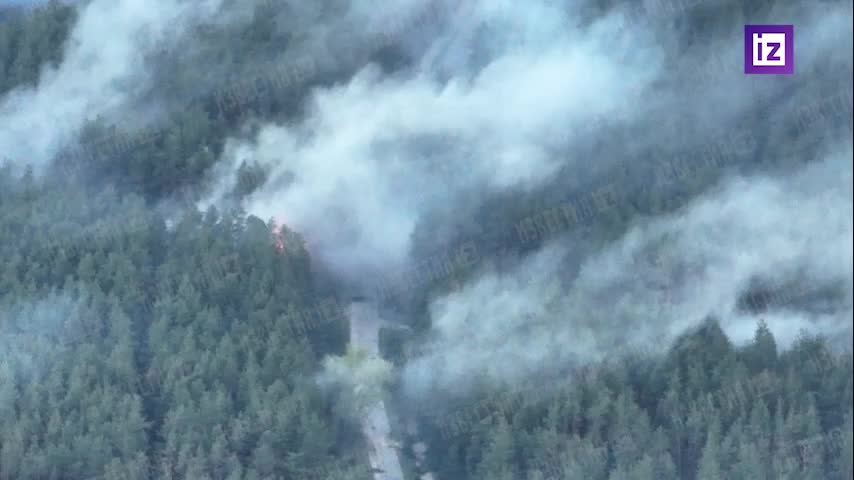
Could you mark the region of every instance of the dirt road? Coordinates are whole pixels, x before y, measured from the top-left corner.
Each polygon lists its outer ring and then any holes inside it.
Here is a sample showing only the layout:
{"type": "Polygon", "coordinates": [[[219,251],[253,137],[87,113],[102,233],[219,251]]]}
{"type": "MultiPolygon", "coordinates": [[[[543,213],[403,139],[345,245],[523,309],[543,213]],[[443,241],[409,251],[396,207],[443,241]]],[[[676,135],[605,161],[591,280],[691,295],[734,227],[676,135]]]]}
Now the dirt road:
{"type": "MultiPolygon", "coordinates": [[[[369,408],[368,413],[362,420],[362,430],[369,443],[369,457],[374,473],[374,480],[403,480],[403,475],[398,456],[397,444],[391,437],[390,427],[384,402],[380,401],[369,408]]],[[[381,326],[381,322],[377,312],[373,305],[367,302],[353,302],[350,306],[350,342],[352,346],[367,351],[373,356],[379,356],[379,330],[381,326]]]]}

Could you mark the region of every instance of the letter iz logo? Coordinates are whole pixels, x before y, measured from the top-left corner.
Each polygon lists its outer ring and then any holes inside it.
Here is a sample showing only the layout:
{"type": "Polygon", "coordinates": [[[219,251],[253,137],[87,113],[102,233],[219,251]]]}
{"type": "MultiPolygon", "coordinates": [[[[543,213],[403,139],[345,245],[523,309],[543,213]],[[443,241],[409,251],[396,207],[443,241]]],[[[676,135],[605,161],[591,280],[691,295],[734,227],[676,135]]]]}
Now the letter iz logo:
{"type": "Polygon", "coordinates": [[[745,74],[793,74],[793,25],[745,25],[745,74]]]}

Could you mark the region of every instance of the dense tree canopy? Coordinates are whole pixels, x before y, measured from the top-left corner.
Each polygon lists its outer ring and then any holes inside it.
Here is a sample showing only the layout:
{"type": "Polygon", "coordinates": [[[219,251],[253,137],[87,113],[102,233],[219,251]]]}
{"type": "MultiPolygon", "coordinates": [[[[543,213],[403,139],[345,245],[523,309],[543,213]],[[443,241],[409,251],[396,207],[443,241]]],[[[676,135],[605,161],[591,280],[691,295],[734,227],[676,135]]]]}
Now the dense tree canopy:
{"type": "Polygon", "coordinates": [[[852,355],[831,353],[822,339],[805,334],[789,349],[778,353],[767,327],[758,325],[754,342],[739,348],[732,346],[715,321],[711,319],[698,330],[685,335],[664,358],[634,354],[602,363],[575,375],[566,375],[562,381],[513,393],[502,390],[489,390],[467,400],[462,407],[431,412],[422,416],[433,458],[432,468],[441,478],[512,479],[578,478],[607,480],[620,479],[746,479],[848,479],[852,472],[852,355]]]}
{"type": "Polygon", "coordinates": [[[321,330],[296,329],[294,312],[305,312],[319,302],[311,286],[309,260],[297,235],[291,233],[281,254],[272,248],[271,226],[257,218],[211,212],[183,216],[168,230],[164,218],[152,213],[141,199],[108,190],[89,198],[83,190],[42,188],[29,181],[16,183],[8,168],[0,173],[0,257],[0,397],[0,477],[4,480],[56,478],[197,478],[224,479],[301,478],[309,473],[339,469],[346,478],[357,478],[348,456],[354,452],[343,439],[353,435],[352,426],[337,423],[311,379],[323,354],[342,350],[341,315],[332,315],[321,330]]]}
{"type": "MultiPolygon", "coordinates": [[[[370,478],[365,443],[355,423],[316,382],[325,355],[347,353],[348,327],[341,294],[319,285],[336,285],[317,270],[299,233],[238,209],[198,211],[194,202],[231,133],[257,127],[249,119],[285,121],[298,114],[306,88],[296,81],[283,88],[267,84],[264,95],[239,93],[240,82],[205,89],[207,73],[171,51],[145,59],[163,96],[180,101],[143,129],[118,127],[98,117],[84,126],[77,144],[62,150],[41,177],[19,159],[8,163],[0,151],[0,480],[180,479],[229,480],[356,480],[370,478]]],[[[736,346],[711,317],[662,354],[629,354],[580,369],[520,393],[494,387],[476,388],[461,405],[408,406],[392,391],[389,410],[417,410],[418,439],[400,432],[407,472],[433,471],[437,479],[518,480],[577,479],[604,480],[843,480],[852,478],[852,354],[832,351],[826,338],[803,333],[791,347],[781,348],[764,321],[756,326],[754,341],[736,346]],[[417,467],[412,446],[422,440],[429,448],[428,460],[417,467]]],[[[661,171],[629,166],[603,174],[601,184],[578,186],[561,171],[540,191],[497,194],[463,219],[452,237],[464,240],[477,236],[481,265],[494,266],[542,246],[551,232],[535,215],[568,202],[593,208],[604,199],[588,192],[624,183],[634,186],[618,192],[620,203],[593,216],[585,207],[557,229],[599,244],[619,237],[637,218],[673,212],[716,183],[726,166],[747,171],[756,166],[744,160],[763,147],[752,144],[729,165],[703,165],[688,179],[661,178],[661,171]]],[[[0,95],[37,85],[44,70],[60,64],[76,9],[54,0],[30,13],[10,10],[0,20],[0,95]]],[[[195,60],[230,71],[235,78],[251,78],[258,62],[274,59],[293,39],[274,25],[275,2],[257,0],[244,23],[209,26],[193,33],[205,40],[195,60]]],[[[406,362],[407,347],[430,329],[428,302],[443,292],[453,291],[479,271],[468,264],[411,288],[411,297],[386,299],[402,309],[412,330],[388,329],[380,332],[380,350],[398,368],[406,362]]],[[[269,173],[249,157],[240,164],[229,200],[243,199],[264,184],[269,173]]],[[[429,220],[418,224],[413,235],[415,258],[443,248],[432,243],[434,227],[429,220]]],[[[388,46],[375,54],[384,68],[393,69],[403,54],[388,46]]],[[[332,83],[342,71],[315,71],[312,82],[332,83]]],[[[763,168],[791,159],[769,155],[763,168]]],[[[701,5],[692,21],[711,17],[701,5]]],[[[393,417],[395,434],[404,430],[402,420],[393,417]]],[[[732,20],[713,13],[719,24],[732,20]]]]}

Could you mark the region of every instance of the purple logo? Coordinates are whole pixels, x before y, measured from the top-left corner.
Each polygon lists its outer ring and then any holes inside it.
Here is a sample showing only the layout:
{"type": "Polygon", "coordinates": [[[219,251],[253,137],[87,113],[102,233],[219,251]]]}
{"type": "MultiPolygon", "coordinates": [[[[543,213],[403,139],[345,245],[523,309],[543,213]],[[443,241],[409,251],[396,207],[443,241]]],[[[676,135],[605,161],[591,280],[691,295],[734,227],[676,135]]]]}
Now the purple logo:
{"type": "Polygon", "coordinates": [[[793,25],[745,25],[744,33],[745,69],[745,74],[794,74],[794,68],[793,25]]]}

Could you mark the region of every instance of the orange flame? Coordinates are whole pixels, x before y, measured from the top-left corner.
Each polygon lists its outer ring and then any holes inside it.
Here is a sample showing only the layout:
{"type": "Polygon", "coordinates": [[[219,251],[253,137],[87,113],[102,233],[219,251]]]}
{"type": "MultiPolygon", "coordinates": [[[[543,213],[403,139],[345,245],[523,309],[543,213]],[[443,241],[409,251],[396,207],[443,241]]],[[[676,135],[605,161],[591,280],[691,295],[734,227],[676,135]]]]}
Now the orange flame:
{"type": "Polygon", "coordinates": [[[277,253],[283,253],[285,248],[285,244],[283,230],[284,225],[279,223],[273,218],[273,224],[271,232],[273,240],[273,246],[277,253]]]}

